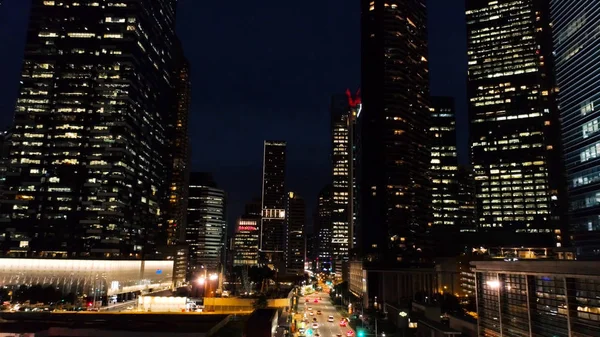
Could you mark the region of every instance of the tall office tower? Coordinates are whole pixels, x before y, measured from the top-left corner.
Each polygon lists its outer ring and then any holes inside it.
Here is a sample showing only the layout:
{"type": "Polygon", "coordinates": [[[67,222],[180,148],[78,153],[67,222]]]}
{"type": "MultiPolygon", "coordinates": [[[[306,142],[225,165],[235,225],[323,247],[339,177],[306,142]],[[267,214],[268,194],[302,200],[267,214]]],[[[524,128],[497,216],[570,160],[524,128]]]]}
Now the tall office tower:
{"type": "Polygon", "coordinates": [[[367,260],[414,261],[419,259],[420,252],[427,249],[424,244],[431,221],[429,179],[428,174],[430,160],[428,143],[429,113],[428,57],[425,0],[362,0],[362,98],[363,108],[358,120],[360,137],[359,156],[360,181],[359,186],[359,220],[361,232],[363,254],[367,260]]]}
{"type": "Polygon", "coordinates": [[[430,104],[431,117],[429,130],[431,138],[431,162],[430,167],[433,222],[432,234],[435,242],[448,242],[443,245],[439,244],[435,245],[436,256],[453,256],[460,251],[460,243],[458,239],[460,216],[460,184],[458,174],[458,168],[455,106],[453,97],[430,97],[430,104]]]}
{"type": "Polygon", "coordinates": [[[357,115],[360,108],[360,97],[354,98],[348,90],[346,95],[333,95],[331,103],[331,123],[332,157],[332,189],[334,206],[332,212],[332,238],[331,245],[333,262],[341,268],[342,262],[348,259],[349,251],[353,246],[354,240],[355,182],[354,172],[355,166],[354,160],[355,154],[355,125],[357,115]]]}
{"type": "Polygon", "coordinates": [[[477,232],[476,217],[476,208],[475,185],[472,172],[471,170],[464,167],[459,167],[457,174],[458,188],[458,206],[459,208],[457,224],[460,232],[464,233],[467,232],[477,232]]]}
{"type": "Polygon", "coordinates": [[[472,161],[476,185],[477,211],[479,230],[492,232],[496,238],[505,234],[513,245],[528,245],[562,245],[561,229],[564,195],[561,152],[559,120],[555,96],[551,32],[548,1],[530,0],[523,1],[511,0],[490,1],[468,0],[466,9],[468,46],[468,91],[470,106],[472,161]],[[517,232],[525,235],[514,236],[517,232]]]}
{"type": "Polygon", "coordinates": [[[174,88],[173,111],[167,125],[168,156],[169,160],[167,171],[168,189],[165,207],[166,244],[173,245],[185,242],[185,231],[187,216],[187,207],[188,197],[190,150],[189,146],[188,123],[189,111],[191,103],[190,65],[183,55],[183,51],[178,41],[174,58],[175,66],[173,77],[174,88]]]}
{"type": "Polygon", "coordinates": [[[332,217],[334,204],[333,197],[332,185],[326,185],[320,192],[318,196],[315,223],[314,233],[317,242],[316,247],[317,268],[321,270],[324,268],[331,271],[332,265],[332,249],[331,244],[332,240],[333,224],[332,217]]]}
{"type": "Polygon", "coordinates": [[[218,188],[211,174],[202,172],[191,172],[189,182],[189,196],[187,213],[186,242],[189,247],[189,258],[188,277],[192,276],[199,268],[203,267],[210,271],[219,272],[221,267],[224,263],[224,249],[226,240],[225,197],[225,192],[218,188]]]}
{"type": "Polygon", "coordinates": [[[33,0],[14,122],[14,131],[7,175],[8,200],[2,202],[0,233],[16,229],[30,236],[29,255],[42,256],[56,256],[141,257],[145,247],[152,246],[159,224],[159,205],[164,198],[167,160],[165,154],[165,123],[171,110],[172,43],[174,39],[174,2],[163,0],[142,0],[135,2],[105,3],[70,0],[56,1],[33,0]]]}
{"type": "Polygon", "coordinates": [[[285,223],[285,178],[286,144],[284,141],[264,141],[263,169],[262,196],[262,215],[260,239],[261,258],[267,263],[272,264],[278,268],[284,267],[285,259],[286,236],[285,223]]]}
{"type": "Polygon", "coordinates": [[[233,266],[254,266],[258,264],[259,252],[259,229],[260,219],[259,217],[249,216],[246,215],[239,218],[236,225],[236,230],[234,236],[234,241],[232,249],[234,257],[233,262],[233,266]]]}
{"type": "Polygon", "coordinates": [[[562,132],[568,181],[570,212],[569,223],[578,258],[598,258],[600,254],[600,113],[600,103],[600,70],[597,65],[600,42],[597,37],[597,23],[600,18],[600,3],[595,1],[551,0],[556,64],[555,70],[559,89],[560,110],[562,121],[562,132]]]}
{"type": "Polygon", "coordinates": [[[433,223],[434,227],[447,226],[457,229],[459,206],[458,196],[459,190],[459,184],[457,174],[458,168],[455,108],[454,99],[450,97],[430,97],[431,107],[431,118],[429,131],[431,135],[431,162],[430,171],[432,182],[431,188],[432,192],[433,223]]]}
{"type": "Polygon", "coordinates": [[[287,233],[286,252],[286,273],[288,274],[303,275],[305,258],[306,253],[305,238],[306,206],[303,198],[294,192],[289,192],[286,199],[285,216],[287,233]]]}

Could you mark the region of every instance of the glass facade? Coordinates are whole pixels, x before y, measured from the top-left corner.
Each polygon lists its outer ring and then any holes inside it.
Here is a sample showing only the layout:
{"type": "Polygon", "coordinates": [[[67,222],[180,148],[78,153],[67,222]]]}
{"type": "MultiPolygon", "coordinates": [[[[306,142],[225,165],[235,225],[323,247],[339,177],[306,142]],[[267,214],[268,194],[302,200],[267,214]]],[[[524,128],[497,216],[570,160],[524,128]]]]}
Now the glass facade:
{"type": "Polygon", "coordinates": [[[286,217],[287,244],[286,253],[286,265],[287,273],[294,274],[303,275],[304,271],[305,253],[305,233],[306,211],[305,200],[294,192],[289,192],[287,197],[285,213],[286,217]]]}
{"type": "Polygon", "coordinates": [[[471,126],[471,139],[472,159],[476,189],[478,225],[480,230],[506,234],[516,240],[524,240],[517,244],[531,243],[562,246],[564,239],[560,229],[565,202],[562,169],[561,143],[558,135],[560,129],[554,84],[551,30],[548,1],[528,0],[510,0],[488,1],[468,0],[466,9],[468,46],[468,91],[471,126]],[[514,238],[515,233],[531,234],[514,238]]]}
{"type": "Polygon", "coordinates": [[[331,263],[332,257],[332,249],[331,245],[332,239],[332,211],[334,206],[333,201],[332,186],[327,184],[320,192],[318,197],[316,215],[315,226],[316,256],[319,263],[320,261],[319,267],[323,265],[324,262],[331,263]]]}
{"type": "Polygon", "coordinates": [[[362,250],[367,260],[387,260],[391,263],[419,260],[427,249],[427,236],[431,220],[429,178],[428,173],[430,164],[428,131],[429,125],[429,93],[426,0],[362,0],[361,5],[361,63],[361,87],[362,111],[357,121],[360,136],[359,159],[359,208],[358,217],[362,250]]]}
{"type": "Polygon", "coordinates": [[[557,82],[560,89],[559,97],[562,122],[562,132],[568,181],[570,210],[569,223],[579,258],[599,258],[600,252],[600,171],[598,167],[600,161],[600,135],[598,123],[600,116],[600,69],[596,66],[600,58],[600,42],[597,22],[600,18],[600,2],[589,0],[551,0],[551,8],[553,23],[557,82]]]}
{"type": "Polygon", "coordinates": [[[286,142],[282,141],[264,141],[263,168],[262,195],[262,216],[260,241],[260,248],[263,253],[265,259],[272,262],[276,261],[284,264],[286,243],[285,216],[285,201],[286,197],[285,184],[286,142]]]}
{"type": "Polygon", "coordinates": [[[225,196],[225,192],[218,188],[211,174],[199,172],[192,172],[190,176],[189,195],[187,213],[186,242],[189,247],[189,256],[188,277],[191,277],[196,270],[202,266],[209,271],[207,272],[220,271],[220,267],[224,264],[224,251],[226,239],[225,196]]]}
{"type": "Polygon", "coordinates": [[[252,266],[258,265],[259,237],[259,225],[260,221],[259,218],[249,217],[242,217],[238,219],[236,231],[234,238],[234,255],[233,266],[243,266],[245,265],[252,266]]]}
{"type": "Polygon", "coordinates": [[[0,287],[18,287],[22,285],[30,286],[38,284],[44,286],[54,286],[65,294],[72,293],[79,295],[90,295],[96,291],[96,295],[114,295],[123,293],[153,290],[167,289],[172,287],[173,271],[173,260],[162,261],[120,260],[82,260],[60,259],[36,259],[4,258],[0,261],[0,287]]]}
{"type": "Polygon", "coordinates": [[[600,336],[600,276],[598,272],[600,265],[571,261],[555,261],[501,262],[473,262],[476,266],[477,302],[479,321],[479,337],[519,336],[570,337],[600,336]]]}
{"type": "Polygon", "coordinates": [[[6,200],[2,201],[0,232],[11,253],[22,251],[32,256],[105,257],[120,257],[141,256],[145,247],[153,245],[160,220],[160,207],[164,193],[167,160],[165,154],[165,125],[171,110],[172,94],[172,45],[174,37],[174,1],[152,0],[109,2],[67,0],[57,1],[34,0],[32,4],[15,117],[6,183],[6,200]],[[27,240],[14,240],[17,236],[27,240]]]}

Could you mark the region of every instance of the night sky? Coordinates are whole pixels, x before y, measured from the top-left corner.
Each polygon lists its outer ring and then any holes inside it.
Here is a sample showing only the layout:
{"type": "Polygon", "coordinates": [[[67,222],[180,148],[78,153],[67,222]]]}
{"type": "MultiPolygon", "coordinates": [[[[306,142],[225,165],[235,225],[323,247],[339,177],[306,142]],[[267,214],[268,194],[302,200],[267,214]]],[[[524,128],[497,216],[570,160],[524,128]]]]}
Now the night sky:
{"type": "MultiPolygon", "coordinates": [[[[357,89],[360,84],[360,17],[359,0],[319,0],[297,1],[264,0],[260,1],[234,0],[223,1],[179,0],[177,31],[192,66],[193,93],[190,126],[193,170],[213,172],[219,185],[228,193],[228,221],[231,225],[243,210],[244,203],[261,192],[262,143],[264,139],[286,140],[288,144],[287,188],[303,195],[312,213],[318,192],[329,181],[329,102],[331,94],[344,92],[346,88],[357,89]]],[[[467,162],[466,62],[466,44],[463,0],[428,0],[429,16],[431,94],[454,96],[457,100],[459,153],[462,164],[467,162]]],[[[11,125],[17,92],[30,0],[5,0],[0,10],[0,127],[6,128],[11,125]]]]}

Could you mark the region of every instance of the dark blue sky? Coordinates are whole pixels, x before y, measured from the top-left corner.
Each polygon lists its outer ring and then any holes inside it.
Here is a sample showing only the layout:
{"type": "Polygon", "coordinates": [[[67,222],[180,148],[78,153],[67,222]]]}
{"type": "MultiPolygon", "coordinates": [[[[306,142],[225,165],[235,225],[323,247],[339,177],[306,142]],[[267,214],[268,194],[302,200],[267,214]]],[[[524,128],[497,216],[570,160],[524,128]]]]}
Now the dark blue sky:
{"type": "MultiPolygon", "coordinates": [[[[311,211],[319,191],[329,178],[329,99],[332,94],[358,88],[360,83],[360,23],[359,0],[319,0],[297,1],[264,0],[260,1],[235,0],[223,1],[179,0],[177,30],[192,66],[193,95],[190,127],[193,169],[214,172],[217,182],[228,194],[230,223],[242,212],[243,204],[254,196],[259,196],[261,185],[262,143],[263,139],[280,139],[288,141],[288,189],[296,191],[306,199],[311,211]]],[[[466,44],[463,0],[428,0],[429,16],[431,94],[454,96],[457,101],[459,132],[459,148],[462,162],[467,161],[466,66],[466,44]]],[[[11,125],[17,90],[30,0],[5,0],[0,13],[0,127],[11,125]]]]}

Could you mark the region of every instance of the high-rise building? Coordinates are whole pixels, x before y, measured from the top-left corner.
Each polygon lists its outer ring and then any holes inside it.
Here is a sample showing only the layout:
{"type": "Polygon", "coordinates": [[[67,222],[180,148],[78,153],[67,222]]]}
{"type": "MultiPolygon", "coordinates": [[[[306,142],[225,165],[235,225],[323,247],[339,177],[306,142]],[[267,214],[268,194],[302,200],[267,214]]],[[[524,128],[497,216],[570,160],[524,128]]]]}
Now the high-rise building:
{"type": "Polygon", "coordinates": [[[203,267],[210,272],[220,272],[221,268],[224,264],[224,249],[226,240],[225,197],[225,192],[218,188],[211,174],[203,172],[191,172],[189,182],[189,196],[187,213],[186,242],[190,256],[189,261],[188,274],[190,278],[198,269],[203,267]]]}
{"type": "Polygon", "coordinates": [[[332,238],[331,243],[332,257],[335,264],[341,268],[342,262],[348,260],[349,250],[353,247],[354,239],[355,199],[355,176],[354,172],[355,166],[355,142],[356,138],[355,131],[356,118],[360,110],[360,96],[352,97],[349,89],[345,95],[333,95],[330,109],[331,113],[332,169],[332,188],[334,205],[332,209],[332,238]]]}
{"type": "Polygon", "coordinates": [[[359,208],[358,217],[363,254],[369,260],[414,261],[419,259],[423,250],[427,250],[425,240],[431,221],[429,181],[428,173],[430,162],[428,142],[429,96],[427,31],[426,26],[426,5],[424,0],[362,0],[362,11],[362,111],[358,118],[360,139],[359,152],[359,208]]]}
{"type": "Polygon", "coordinates": [[[98,257],[142,257],[145,247],[153,246],[160,220],[160,203],[164,200],[167,162],[165,125],[172,110],[172,52],[174,37],[175,2],[164,0],[113,3],[83,2],[75,0],[53,1],[33,0],[14,122],[13,133],[6,183],[7,200],[2,201],[0,232],[6,234],[16,228],[31,238],[27,245],[29,255],[41,256],[98,257]]]}
{"type": "Polygon", "coordinates": [[[459,208],[457,224],[460,232],[464,233],[467,232],[476,232],[477,228],[476,221],[476,208],[475,187],[475,183],[473,179],[473,175],[471,170],[461,166],[458,170],[457,174],[458,190],[458,206],[459,208]]]}
{"type": "Polygon", "coordinates": [[[318,196],[314,230],[315,240],[315,250],[318,269],[326,268],[327,270],[331,270],[332,264],[332,249],[331,245],[332,239],[332,216],[334,204],[333,199],[332,185],[326,185],[320,192],[318,196]]]}
{"type": "Polygon", "coordinates": [[[181,46],[177,42],[174,55],[175,65],[173,78],[174,90],[173,111],[167,125],[168,156],[169,160],[167,170],[169,183],[165,207],[165,219],[164,224],[166,231],[166,244],[171,245],[185,242],[185,229],[187,217],[187,205],[188,197],[190,150],[189,146],[188,121],[191,99],[190,64],[185,58],[181,46]]]}
{"type": "Polygon", "coordinates": [[[471,133],[472,161],[476,185],[477,213],[479,230],[509,236],[515,245],[554,245],[561,245],[563,237],[560,227],[563,211],[564,195],[560,138],[558,113],[555,97],[551,32],[548,1],[528,0],[509,0],[489,1],[467,0],[466,5],[468,47],[468,90],[471,133]]]}
{"type": "Polygon", "coordinates": [[[431,137],[431,164],[430,171],[432,183],[432,197],[433,227],[448,226],[456,230],[459,218],[459,202],[458,198],[459,190],[459,184],[457,175],[458,167],[456,132],[456,119],[454,99],[450,97],[430,97],[431,107],[431,122],[429,130],[431,137]]]}
{"type": "Polygon", "coordinates": [[[600,254],[600,111],[600,93],[598,89],[600,85],[600,70],[597,65],[600,42],[597,37],[597,23],[600,18],[600,3],[595,1],[551,0],[551,7],[553,22],[554,39],[555,67],[557,82],[560,89],[559,96],[565,163],[568,178],[569,200],[569,223],[578,258],[598,258],[600,254]]]}
{"type": "Polygon", "coordinates": [[[264,141],[263,169],[262,194],[262,215],[260,241],[261,258],[267,263],[278,264],[283,268],[286,244],[285,215],[285,197],[286,199],[285,187],[286,143],[283,141],[264,141]]]}
{"type": "Polygon", "coordinates": [[[302,275],[304,272],[304,265],[306,254],[305,237],[306,207],[304,199],[294,192],[289,192],[286,201],[286,206],[285,210],[287,234],[286,251],[286,273],[291,274],[302,275]]]}
{"type": "Polygon", "coordinates": [[[259,254],[259,232],[260,218],[258,217],[248,216],[246,215],[239,218],[236,225],[236,230],[234,236],[234,241],[232,249],[234,257],[233,260],[233,266],[254,266],[258,264],[259,254]]]}

